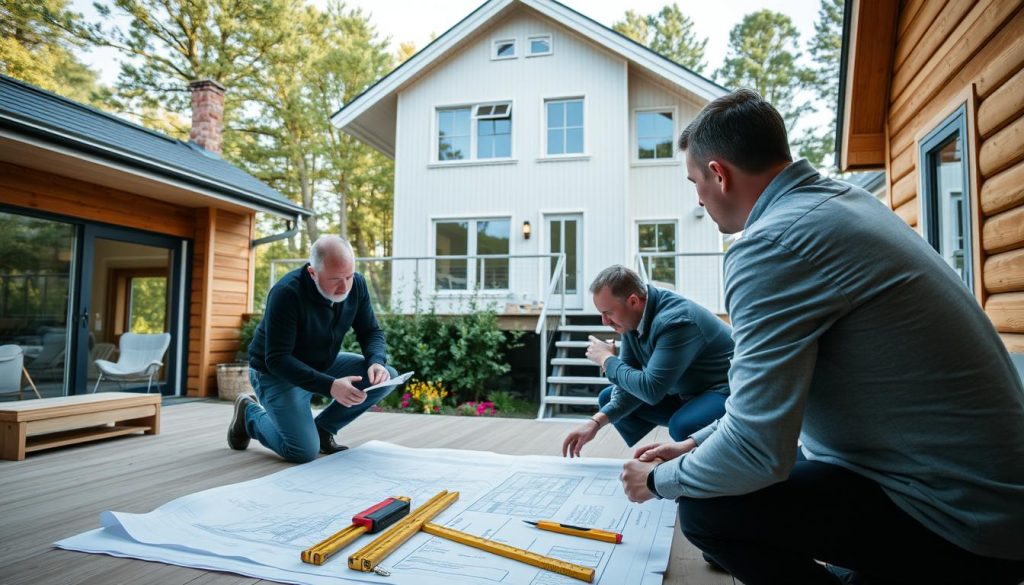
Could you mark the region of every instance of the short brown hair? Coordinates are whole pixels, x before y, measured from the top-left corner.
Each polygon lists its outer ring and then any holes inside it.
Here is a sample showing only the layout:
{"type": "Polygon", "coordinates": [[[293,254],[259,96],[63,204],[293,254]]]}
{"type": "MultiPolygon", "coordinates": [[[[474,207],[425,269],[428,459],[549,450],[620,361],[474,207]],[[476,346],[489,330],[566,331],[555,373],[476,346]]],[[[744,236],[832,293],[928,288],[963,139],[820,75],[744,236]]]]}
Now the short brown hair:
{"type": "Polygon", "coordinates": [[[723,158],[745,172],[756,173],[766,170],[776,164],[792,161],[785,123],[779,112],[758,93],[750,89],[739,89],[707,104],[688,125],[679,138],[678,147],[696,160],[705,175],[707,163],[715,157],[723,158]]]}
{"type": "Polygon", "coordinates": [[[607,286],[615,298],[624,300],[635,293],[640,299],[647,299],[647,287],[637,272],[620,265],[613,265],[600,272],[591,284],[589,290],[594,295],[607,286]]]}

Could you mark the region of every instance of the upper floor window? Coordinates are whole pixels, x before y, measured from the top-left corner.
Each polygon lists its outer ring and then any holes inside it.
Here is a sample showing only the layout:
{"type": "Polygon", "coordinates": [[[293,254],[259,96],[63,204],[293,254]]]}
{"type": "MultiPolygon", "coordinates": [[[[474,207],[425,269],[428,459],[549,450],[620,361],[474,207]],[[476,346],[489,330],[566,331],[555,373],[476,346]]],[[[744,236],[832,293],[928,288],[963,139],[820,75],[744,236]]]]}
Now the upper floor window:
{"type": "Polygon", "coordinates": [[[437,161],[506,158],[511,157],[512,119],[512,105],[509,101],[463,107],[437,109],[437,161]]]}
{"type": "Polygon", "coordinates": [[[636,113],[636,159],[641,160],[649,160],[670,159],[674,157],[673,143],[674,133],[673,113],[670,109],[662,111],[641,111],[636,113]]]}
{"type": "Polygon", "coordinates": [[[477,144],[477,159],[500,158],[507,158],[511,156],[511,103],[505,103],[476,106],[477,144]]]}
{"type": "Polygon", "coordinates": [[[438,160],[460,160],[469,158],[471,153],[471,108],[458,108],[438,110],[438,160]]]}
{"type": "Polygon", "coordinates": [[[921,200],[922,231],[928,241],[965,282],[972,289],[972,251],[971,222],[972,212],[970,204],[966,144],[966,107],[962,106],[922,140],[919,146],[923,185],[923,196],[921,200]]]}
{"type": "Polygon", "coordinates": [[[514,59],[516,56],[516,43],[515,39],[503,39],[494,41],[492,47],[492,59],[496,60],[501,59],[514,59]]]}
{"type": "Polygon", "coordinates": [[[529,36],[527,46],[527,57],[547,55],[552,54],[552,43],[550,35],[529,36]]]}
{"type": "Polygon", "coordinates": [[[550,100],[545,102],[546,116],[546,155],[580,154],[584,153],[584,129],[583,98],[578,98],[550,100]]]}

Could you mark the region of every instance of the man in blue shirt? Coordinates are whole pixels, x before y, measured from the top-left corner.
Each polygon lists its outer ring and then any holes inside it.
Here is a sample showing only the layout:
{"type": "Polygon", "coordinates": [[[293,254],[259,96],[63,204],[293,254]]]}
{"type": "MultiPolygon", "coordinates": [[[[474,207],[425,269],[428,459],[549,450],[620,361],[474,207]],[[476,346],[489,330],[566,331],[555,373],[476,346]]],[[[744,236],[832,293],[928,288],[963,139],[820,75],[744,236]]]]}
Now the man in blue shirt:
{"type": "Polygon", "coordinates": [[[736,344],[725,416],[682,442],[640,447],[621,475],[628,499],[639,502],[658,496],[677,498],[682,529],[687,538],[744,583],[838,583],[837,577],[816,560],[853,570],[870,582],[1015,584],[1024,579],[1024,389],[1000,337],[959,275],[912,229],[864,190],[820,176],[807,161],[792,162],[784,122],[776,110],[752,90],[740,90],[709,103],[682,134],[678,146],[687,153],[687,174],[708,212],[724,233],[744,232],[726,256],[726,300],[736,344]]]}
{"type": "Polygon", "coordinates": [[[599,396],[600,411],[587,422],[570,432],[563,442],[563,456],[579,457],[581,448],[595,437],[601,427],[611,422],[630,447],[658,425],[666,426],[672,439],[680,440],[705,427],[724,413],[724,405],[728,392],[727,374],[733,346],[728,325],[706,309],[673,292],[646,285],[637,273],[619,264],[601,271],[589,288],[603,322],[622,336],[621,353],[616,357],[613,345],[592,337],[586,356],[602,368],[613,385],[604,389],[599,396]]]}
{"type": "Polygon", "coordinates": [[[264,316],[250,345],[250,379],[260,403],[248,395],[239,396],[235,403],[235,414],[228,431],[228,444],[232,449],[244,450],[252,437],[290,462],[312,461],[319,452],[330,454],[347,449],[334,441],[334,434],[396,388],[389,386],[365,392],[365,388],[388,380],[397,373],[386,365],[385,338],[373,312],[365,280],[355,270],[354,254],[349,243],[339,236],[322,236],[311,247],[310,262],[282,278],[269,292],[264,316]],[[350,327],[354,331],[364,354],[339,353],[342,341],[350,327]],[[314,420],[310,408],[311,393],[334,399],[314,420]]]}

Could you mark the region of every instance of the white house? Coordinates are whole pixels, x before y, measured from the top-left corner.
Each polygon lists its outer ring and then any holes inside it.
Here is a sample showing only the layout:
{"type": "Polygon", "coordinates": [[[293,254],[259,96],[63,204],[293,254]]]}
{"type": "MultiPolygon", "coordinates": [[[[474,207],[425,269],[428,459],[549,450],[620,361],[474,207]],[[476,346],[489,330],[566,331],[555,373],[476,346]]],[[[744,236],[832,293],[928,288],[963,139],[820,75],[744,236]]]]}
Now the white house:
{"type": "MultiPolygon", "coordinates": [[[[565,253],[567,310],[595,312],[585,288],[598,271],[614,262],[636,267],[637,252],[720,253],[723,246],[716,226],[698,205],[695,190],[686,180],[682,155],[674,149],[674,140],[703,105],[727,90],[553,0],[490,0],[334,115],[333,124],[395,159],[394,256],[420,259],[393,262],[395,289],[410,295],[417,271],[420,291],[436,292],[439,299],[458,298],[475,289],[496,298],[529,303],[542,302],[556,258],[536,258],[540,254],[565,253]],[[498,255],[512,258],[466,258],[478,255],[498,255]]],[[[720,310],[720,258],[683,256],[646,259],[651,280],[677,289],[715,310],[720,310]]]]}
{"type": "MultiPolygon", "coordinates": [[[[725,89],[554,0],[490,0],[336,113],[331,122],[395,160],[393,259],[390,267],[392,300],[407,305],[415,290],[441,312],[456,311],[474,291],[504,304],[506,312],[557,307],[572,315],[597,315],[586,288],[599,271],[614,263],[643,268],[653,283],[677,290],[715,311],[723,312],[721,273],[722,240],[715,224],[703,212],[674,141],[705,103],[726,93],[725,89]],[[564,266],[564,305],[560,289],[564,266]]],[[[560,326],[555,343],[549,344],[546,319],[539,320],[541,416],[585,411],[596,404],[596,391],[607,382],[586,359],[569,355],[587,344],[571,337],[609,329],[578,322],[560,326]]]]}

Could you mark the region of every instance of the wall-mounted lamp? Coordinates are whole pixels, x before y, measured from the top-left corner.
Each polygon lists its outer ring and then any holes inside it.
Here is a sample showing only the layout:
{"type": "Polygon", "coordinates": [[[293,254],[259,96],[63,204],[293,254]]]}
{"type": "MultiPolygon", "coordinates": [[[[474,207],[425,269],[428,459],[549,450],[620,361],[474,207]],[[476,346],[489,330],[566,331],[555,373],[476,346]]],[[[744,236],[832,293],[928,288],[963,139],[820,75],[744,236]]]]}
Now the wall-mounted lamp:
{"type": "Polygon", "coordinates": [[[699,205],[693,210],[693,213],[694,217],[698,218],[703,218],[705,214],[705,209],[703,206],[699,205]]]}
{"type": "Polygon", "coordinates": [[[523,238],[527,240],[530,239],[532,231],[531,225],[529,221],[524,221],[522,225],[522,230],[523,238]]]}

